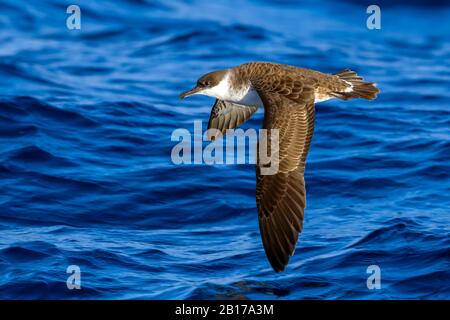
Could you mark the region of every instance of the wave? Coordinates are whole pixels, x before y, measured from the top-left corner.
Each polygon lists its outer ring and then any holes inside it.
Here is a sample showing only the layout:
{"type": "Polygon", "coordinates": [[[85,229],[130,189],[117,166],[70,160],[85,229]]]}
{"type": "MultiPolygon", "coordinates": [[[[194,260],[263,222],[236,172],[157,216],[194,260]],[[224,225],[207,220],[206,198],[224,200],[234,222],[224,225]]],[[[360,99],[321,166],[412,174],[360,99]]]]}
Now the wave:
{"type": "MultiPolygon", "coordinates": [[[[239,2],[239,11],[224,1],[166,2],[119,0],[106,7],[92,1],[81,4],[82,30],[67,30],[64,19],[66,5],[62,0],[43,1],[38,10],[31,1],[2,1],[0,77],[0,298],[11,299],[344,299],[444,299],[450,296],[448,289],[449,270],[448,209],[450,205],[448,80],[450,76],[447,26],[435,26],[448,7],[439,1],[430,1],[425,15],[419,2],[393,4],[382,0],[383,29],[369,31],[361,18],[366,9],[354,1],[335,2],[251,0],[239,2]],[[178,93],[191,87],[202,73],[256,60],[280,62],[332,73],[348,67],[379,85],[381,92],[377,100],[328,101],[316,105],[315,130],[306,168],[307,204],[304,226],[296,252],[284,274],[273,274],[264,253],[259,232],[255,194],[255,165],[174,165],[171,159],[173,129],[181,128],[193,131],[193,120],[208,121],[212,99],[197,97],[180,103],[178,93]],[[381,266],[382,290],[369,290],[366,286],[368,266],[374,264],[381,266]],[[67,266],[78,265],[82,271],[82,290],[67,290],[67,266]],[[391,19],[400,13],[403,19],[391,19]]],[[[246,123],[245,128],[260,128],[263,121],[262,110],[246,123]]]]}

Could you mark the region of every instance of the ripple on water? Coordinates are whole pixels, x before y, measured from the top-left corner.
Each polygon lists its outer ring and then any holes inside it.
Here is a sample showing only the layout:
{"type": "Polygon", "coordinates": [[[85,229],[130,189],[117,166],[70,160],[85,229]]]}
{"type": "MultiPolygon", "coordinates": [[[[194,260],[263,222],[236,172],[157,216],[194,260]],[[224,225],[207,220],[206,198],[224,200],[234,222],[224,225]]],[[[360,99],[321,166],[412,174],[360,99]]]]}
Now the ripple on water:
{"type": "MultiPolygon", "coordinates": [[[[223,1],[157,2],[118,0],[106,8],[93,1],[81,4],[83,30],[69,32],[65,27],[63,0],[42,3],[38,11],[30,1],[2,1],[0,74],[0,298],[55,299],[138,299],[335,299],[447,299],[450,263],[448,210],[450,206],[449,163],[450,150],[448,92],[449,24],[440,23],[450,7],[442,1],[428,1],[426,14],[418,1],[381,1],[379,5],[390,9],[382,15],[392,28],[368,31],[360,18],[365,9],[355,1],[310,3],[250,0],[239,2],[239,11],[223,1]],[[191,87],[200,74],[254,60],[283,62],[333,73],[349,67],[378,85],[382,92],[376,100],[329,101],[316,105],[315,133],[306,171],[308,205],[299,245],[285,273],[274,274],[266,260],[260,239],[255,198],[255,170],[253,165],[173,165],[170,156],[174,144],[170,136],[177,127],[193,130],[193,120],[208,120],[212,99],[198,98],[180,102],[177,94],[191,87]],[[66,290],[67,266],[80,265],[83,290],[66,290]],[[366,286],[368,265],[380,265],[383,290],[370,291],[366,286]]],[[[259,128],[264,120],[260,111],[244,127],[259,128]]]]}

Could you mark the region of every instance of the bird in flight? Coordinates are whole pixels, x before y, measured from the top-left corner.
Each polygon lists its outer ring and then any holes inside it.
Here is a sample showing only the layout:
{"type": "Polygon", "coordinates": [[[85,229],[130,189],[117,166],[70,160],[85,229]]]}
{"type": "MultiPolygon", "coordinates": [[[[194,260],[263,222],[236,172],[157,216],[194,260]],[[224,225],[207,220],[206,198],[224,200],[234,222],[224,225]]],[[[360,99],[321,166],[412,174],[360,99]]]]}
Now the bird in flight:
{"type": "MultiPolygon", "coordinates": [[[[299,234],[303,227],[304,213],[306,205],[306,194],[304,176],[306,161],[314,129],[315,103],[335,98],[345,100],[356,98],[374,99],[379,91],[374,83],[367,82],[353,71],[346,69],[335,74],[326,74],[316,71],[287,65],[264,62],[251,62],[233,68],[211,72],[200,77],[194,88],[181,94],[181,99],[198,94],[214,97],[216,100],[211,112],[208,129],[216,129],[225,134],[226,130],[236,128],[248,119],[260,107],[264,108],[263,129],[270,130],[277,129],[279,133],[278,144],[278,171],[270,176],[262,174],[263,165],[258,157],[256,164],[257,181],[256,186],[256,199],[261,237],[266,255],[273,269],[277,272],[284,270],[295,250],[299,234]]],[[[272,140],[268,138],[266,142],[270,150],[272,140]]]]}

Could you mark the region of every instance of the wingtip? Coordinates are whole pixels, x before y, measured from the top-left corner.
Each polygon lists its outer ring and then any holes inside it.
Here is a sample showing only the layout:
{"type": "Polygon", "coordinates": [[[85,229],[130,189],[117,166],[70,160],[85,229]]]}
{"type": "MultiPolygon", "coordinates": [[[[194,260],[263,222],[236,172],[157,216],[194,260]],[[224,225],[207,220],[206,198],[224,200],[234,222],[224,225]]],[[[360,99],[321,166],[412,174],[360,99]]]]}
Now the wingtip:
{"type": "Polygon", "coordinates": [[[279,273],[284,272],[288,264],[289,263],[282,265],[284,264],[276,264],[269,260],[269,262],[273,270],[277,273],[279,273]]]}

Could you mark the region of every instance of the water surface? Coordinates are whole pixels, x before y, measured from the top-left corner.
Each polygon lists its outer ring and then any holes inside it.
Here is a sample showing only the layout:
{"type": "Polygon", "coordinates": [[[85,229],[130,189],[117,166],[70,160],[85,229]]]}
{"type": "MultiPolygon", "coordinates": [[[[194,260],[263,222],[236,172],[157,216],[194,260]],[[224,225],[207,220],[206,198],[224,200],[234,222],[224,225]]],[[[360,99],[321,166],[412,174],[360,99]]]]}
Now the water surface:
{"type": "MultiPolygon", "coordinates": [[[[382,11],[382,30],[368,30],[366,8],[357,1],[232,1],[77,1],[82,13],[82,30],[66,29],[66,1],[54,0],[34,2],[5,0],[1,3],[0,28],[0,299],[219,299],[448,299],[450,295],[450,131],[450,43],[449,6],[440,2],[378,1],[382,11]],[[296,252],[285,273],[275,274],[266,260],[260,239],[255,200],[255,173],[252,165],[174,165],[171,161],[171,134],[175,128],[193,129],[193,120],[207,120],[213,100],[203,97],[180,102],[177,94],[191,87],[198,76],[209,71],[257,60],[280,62],[332,73],[349,67],[378,85],[382,92],[377,100],[329,101],[316,106],[316,128],[306,173],[308,203],[304,227],[296,252]],[[66,289],[66,267],[77,264],[82,270],[82,290],[66,289]],[[370,291],[366,286],[368,265],[381,267],[382,289],[370,291]]],[[[259,128],[263,116],[260,111],[243,128],[259,128]]]]}

